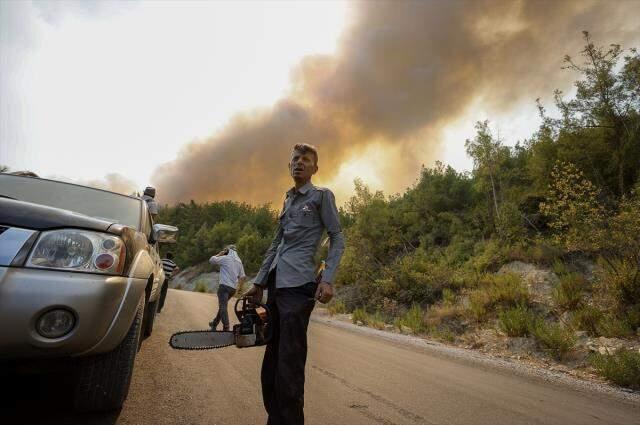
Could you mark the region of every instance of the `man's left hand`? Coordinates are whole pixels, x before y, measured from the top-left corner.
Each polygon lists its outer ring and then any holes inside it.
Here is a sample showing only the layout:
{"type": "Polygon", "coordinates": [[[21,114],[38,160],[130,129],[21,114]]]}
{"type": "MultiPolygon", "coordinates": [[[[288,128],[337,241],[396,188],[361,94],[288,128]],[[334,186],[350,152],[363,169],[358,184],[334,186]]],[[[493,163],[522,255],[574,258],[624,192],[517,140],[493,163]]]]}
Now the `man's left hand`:
{"type": "Polygon", "coordinates": [[[316,291],[315,298],[319,301],[324,304],[328,303],[333,297],[334,294],[332,285],[326,282],[321,282],[318,286],[316,291]]]}

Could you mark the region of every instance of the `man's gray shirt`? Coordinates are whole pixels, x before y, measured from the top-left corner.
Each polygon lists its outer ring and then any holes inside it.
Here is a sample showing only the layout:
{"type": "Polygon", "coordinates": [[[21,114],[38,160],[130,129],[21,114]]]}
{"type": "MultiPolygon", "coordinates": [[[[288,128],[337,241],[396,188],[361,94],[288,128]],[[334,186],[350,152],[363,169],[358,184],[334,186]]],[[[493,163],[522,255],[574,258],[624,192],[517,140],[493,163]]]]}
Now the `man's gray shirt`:
{"type": "Polygon", "coordinates": [[[260,286],[265,286],[270,272],[277,267],[276,280],[276,288],[297,287],[315,281],[316,266],[314,260],[324,229],[328,233],[330,244],[322,281],[332,283],[344,250],[344,238],[342,233],[334,195],[329,189],[316,187],[309,182],[296,191],[295,188],[289,190],[279,219],[279,223],[276,235],[266,254],[263,263],[254,283],[260,286]]]}

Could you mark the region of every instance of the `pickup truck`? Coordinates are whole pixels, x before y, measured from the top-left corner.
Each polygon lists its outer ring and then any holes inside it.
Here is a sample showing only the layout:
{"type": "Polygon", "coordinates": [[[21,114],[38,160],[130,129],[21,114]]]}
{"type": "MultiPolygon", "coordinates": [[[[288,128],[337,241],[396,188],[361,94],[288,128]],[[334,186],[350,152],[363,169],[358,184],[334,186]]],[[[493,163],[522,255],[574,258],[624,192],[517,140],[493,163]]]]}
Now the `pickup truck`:
{"type": "Polygon", "coordinates": [[[73,377],[73,402],[76,409],[83,411],[110,410],[120,408],[127,396],[136,356],[144,338],[151,334],[164,276],[157,245],[162,242],[176,242],[178,228],[154,223],[145,203],[141,198],[59,181],[0,173],[0,372],[26,371],[32,373],[53,368],[68,368],[73,377]]]}

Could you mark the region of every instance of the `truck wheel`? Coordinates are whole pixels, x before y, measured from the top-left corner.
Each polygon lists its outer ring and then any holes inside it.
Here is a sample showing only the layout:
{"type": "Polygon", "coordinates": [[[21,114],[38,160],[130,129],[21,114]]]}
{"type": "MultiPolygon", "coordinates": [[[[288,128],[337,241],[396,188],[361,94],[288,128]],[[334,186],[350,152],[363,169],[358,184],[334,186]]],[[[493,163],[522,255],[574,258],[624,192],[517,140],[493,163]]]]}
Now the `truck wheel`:
{"type": "Polygon", "coordinates": [[[147,303],[147,310],[145,313],[144,329],[143,334],[143,339],[148,338],[152,333],[157,310],[159,304],[160,296],[153,302],[147,303]]]}
{"type": "Polygon", "coordinates": [[[136,315],[130,328],[123,340],[115,349],[110,352],[81,359],[78,372],[74,397],[74,407],[80,411],[94,411],[120,409],[127,396],[133,371],[134,363],[141,335],[144,312],[144,296],[138,304],[136,315]]]}

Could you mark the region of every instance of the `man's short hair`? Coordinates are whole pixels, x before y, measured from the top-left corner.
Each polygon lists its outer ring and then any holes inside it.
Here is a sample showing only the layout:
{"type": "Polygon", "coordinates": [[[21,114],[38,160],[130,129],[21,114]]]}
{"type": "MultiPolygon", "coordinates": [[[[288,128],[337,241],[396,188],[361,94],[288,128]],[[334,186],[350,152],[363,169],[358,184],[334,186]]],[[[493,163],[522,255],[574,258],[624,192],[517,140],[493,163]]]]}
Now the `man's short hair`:
{"type": "Polygon", "coordinates": [[[172,258],[173,260],[173,256],[172,252],[167,252],[166,254],[166,258],[171,260],[172,258]]]}
{"type": "Polygon", "coordinates": [[[309,153],[313,154],[315,161],[315,165],[319,164],[318,163],[318,157],[317,148],[314,146],[310,144],[304,143],[299,143],[293,146],[292,152],[297,151],[303,154],[305,154],[309,153]]]}

